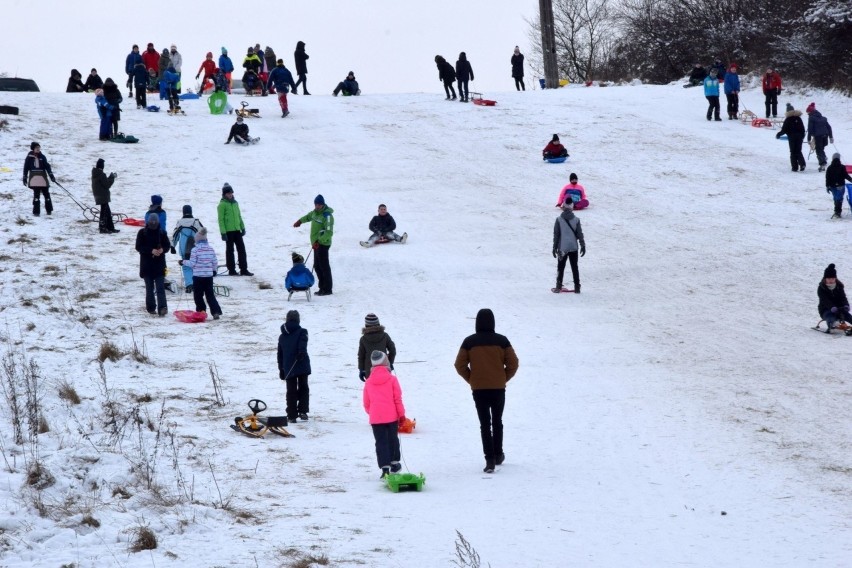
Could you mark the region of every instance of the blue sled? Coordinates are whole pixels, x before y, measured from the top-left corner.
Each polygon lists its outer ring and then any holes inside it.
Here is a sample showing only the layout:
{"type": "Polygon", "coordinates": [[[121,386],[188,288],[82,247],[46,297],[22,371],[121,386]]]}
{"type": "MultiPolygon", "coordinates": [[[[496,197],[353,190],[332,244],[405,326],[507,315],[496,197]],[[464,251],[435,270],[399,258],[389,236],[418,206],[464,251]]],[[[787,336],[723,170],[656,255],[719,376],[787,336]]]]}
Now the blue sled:
{"type": "Polygon", "coordinates": [[[151,105],[145,108],[149,112],[159,112],[160,108],[160,107],[155,105],[151,105]]]}
{"type": "Polygon", "coordinates": [[[546,158],[546,161],[550,163],[562,163],[566,161],[568,157],[562,156],[564,157],[558,157],[546,158]]]}

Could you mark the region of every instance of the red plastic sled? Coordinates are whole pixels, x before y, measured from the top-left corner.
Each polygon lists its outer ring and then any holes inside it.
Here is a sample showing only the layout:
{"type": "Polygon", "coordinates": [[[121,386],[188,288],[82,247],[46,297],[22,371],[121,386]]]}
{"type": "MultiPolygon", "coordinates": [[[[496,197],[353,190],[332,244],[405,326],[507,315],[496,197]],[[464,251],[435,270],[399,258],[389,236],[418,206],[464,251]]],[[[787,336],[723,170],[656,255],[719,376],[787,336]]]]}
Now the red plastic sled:
{"type": "Polygon", "coordinates": [[[471,92],[472,97],[472,101],[474,105],[485,106],[495,106],[497,101],[488,99],[483,99],[481,93],[471,92]]]}
{"type": "Polygon", "coordinates": [[[207,318],[207,312],[199,312],[191,310],[178,310],[174,312],[175,316],[179,321],[187,323],[198,323],[205,322],[207,318]]]}
{"type": "Polygon", "coordinates": [[[126,219],[123,219],[123,223],[134,226],[145,226],[145,221],[141,219],[128,218],[124,218],[126,219]]]}
{"type": "Polygon", "coordinates": [[[753,118],[750,124],[754,127],[768,127],[772,128],[774,126],[771,120],[763,118],[753,118]]]}
{"type": "Polygon", "coordinates": [[[416,427],[416,419],[411,419],[407,418],[403,421],[398,424],[398,433],[412,433],[416,427]]]}

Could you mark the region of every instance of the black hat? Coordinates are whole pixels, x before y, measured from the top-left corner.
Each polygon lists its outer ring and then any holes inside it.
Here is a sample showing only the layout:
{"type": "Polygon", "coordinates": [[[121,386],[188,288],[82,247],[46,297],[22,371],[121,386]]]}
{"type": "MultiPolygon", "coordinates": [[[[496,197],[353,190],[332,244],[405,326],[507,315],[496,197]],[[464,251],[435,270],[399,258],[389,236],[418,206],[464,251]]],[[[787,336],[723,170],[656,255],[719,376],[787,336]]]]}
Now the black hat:
{"type": "Polygon", "coordinates": [[[304,257],[298,253],[294,252],[293,252],[291,256],[293,264],[299,263],[303,263],[304,261],[304,257]]]}
{"type": "Polygon", "coordinates": [[[834,265],[833,263],[828,265],[824,272],[824,278],[837,278],[837,272],[836,274],[835,263],[834,265]]]}
{"type": "Polygon", "coordinates": [[[574,181],[578,180],[578,177],[576,173],[571,173],[569,177],[569,181],[574,181]]]}
{"type": "Polygon", "coordinates": [[[103,169],[105,164],[104,160],[101,158],[96,161],[96,168],[99,169],[103,169]]]}
{"type": "Polygon", "coordinates": [[[222,193],[223,195],[234,192],[233,188],[231,187],[229,183],[225,182],[222,188],[222,193]]]}
{"type": "Polygon", "coordinates": [[[297,323],[301,322],[300,321],[300,315],[298,311],[296,310],[291,310],[287,312],[286,319],[287,322],[293,321],[297,323]]]}
{"type": "Polygon", "coordinates": [[[558,134],[553,134],[551,142],[557,142],[559,141],[559,137],[558,134]]]}
{"type": "Polygon", "coordinates": [[[380,324],[379,318],[373,313],[369,313],[365,318],[365,326],[370,327],[379,326],[380,324]]]}
{"type": "Polygon", "coordinates": [[[185,204],[182,209],[183,216],[188,217],[192,217],[193,213],[191,205],[185,204]]]}
{"type": "Polygon", "coordinates": [[[793,105],[791,103],[787,103],[786,106],[786,111],[789,112],[793,111],[794,109],[793,105]]]}

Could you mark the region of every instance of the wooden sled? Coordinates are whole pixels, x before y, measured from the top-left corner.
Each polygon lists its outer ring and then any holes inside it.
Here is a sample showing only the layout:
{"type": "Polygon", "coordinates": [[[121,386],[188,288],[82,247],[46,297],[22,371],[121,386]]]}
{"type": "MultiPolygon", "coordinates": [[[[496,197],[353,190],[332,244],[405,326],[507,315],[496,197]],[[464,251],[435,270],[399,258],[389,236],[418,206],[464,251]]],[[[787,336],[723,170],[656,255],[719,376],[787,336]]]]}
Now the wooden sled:
{"type": "Polygon", "coordinates": [[[739,119],[741,123],[745,124],[749,123],[754,119],[758,117],[752,111],[744,110],[739,113],[739,119]]]}
{"type": "Polygon", "coordinates": [[[245,101],[240,101],[241,109],[236,109],[235,112],[238,116],[245,118],[253,117],[256,118],[261,118],[259,113],[259,109],[253,108],[247,108],[249,103],[245,101]]]}

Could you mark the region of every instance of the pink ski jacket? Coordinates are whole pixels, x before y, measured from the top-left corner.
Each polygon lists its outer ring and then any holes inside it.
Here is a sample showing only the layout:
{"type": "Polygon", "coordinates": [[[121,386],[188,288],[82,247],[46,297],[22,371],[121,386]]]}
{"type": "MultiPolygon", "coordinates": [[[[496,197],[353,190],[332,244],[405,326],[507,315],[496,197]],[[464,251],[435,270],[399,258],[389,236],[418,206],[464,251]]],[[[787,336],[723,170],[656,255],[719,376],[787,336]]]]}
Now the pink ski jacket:
{"type": "Polygon", "coordinates": [[[403,405],[401,389],[397,379],[385,365],[379,365],[372,368],[370,375],[364,385],[363,398],[364,410],[369,414],[369,424],[385,424],[398,421],[401,417],[405,416],[405,410],[403,405]]]}

